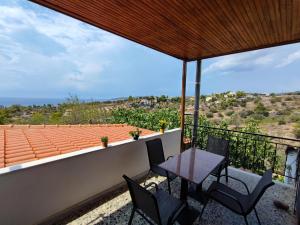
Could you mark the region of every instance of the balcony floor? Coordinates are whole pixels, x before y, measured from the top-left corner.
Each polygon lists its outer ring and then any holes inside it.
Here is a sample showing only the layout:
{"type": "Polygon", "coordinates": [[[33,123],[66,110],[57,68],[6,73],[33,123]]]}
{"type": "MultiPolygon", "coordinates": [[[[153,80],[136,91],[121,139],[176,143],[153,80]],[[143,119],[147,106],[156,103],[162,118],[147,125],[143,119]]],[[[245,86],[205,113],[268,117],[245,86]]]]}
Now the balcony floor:
{"type": "MultiPolygon", "coordinates": [[[[131,210],[131,199],[128,192],[123,190],[118,191],[108,199],[108,198],[100,200],[88,206],[84,209],[80,210],[55,224],[86,225],[104,224],[111,225],[116,224],[123,225],[127,224],[131,210]]],[[[296,220],[293,214],[293,204],[295,196],[295,192],[294,188],[286,185],[276,183],[275,185],[269,188],[257,205],[257,210],[262,223],[263,224],[281,225],[284,224],[289,225],[296,224],[296,220]],[[278,209],[273,204],[273,200],[277,199],[289,204],[290,208],[288,212],[278,209]]],[[[242,216],[237,215],[219,204],[212,201],[208,205],[201,219],[202,220],[197,219],[194,224],[209,225],[236,225],[245,224],[242,216]]],[[[241,179],[247,183],[251,191],[257,182],[259,177],[253,174],[247,173],[237,169],[229,168],[229,174],[241,179]]],[[[180,185],[180,179],[177,179],[171,183],[173,194],[178,197],[180,185]]],[[[160,187],[166,190],[166,183],[164,178],[160,177],[153,177],[149,180],[159,183],[160,187]]],[[[147,222],[136,213],[133,222],[134,225],[141,224],[147,224],[147,222]]],[[[248,217],[249,224],[258,224],[253,211],[248,217]]],[[[239,190],[243,190],[244,192],[243,186],[233,181],[229,181],[229,185],[239,190]]],[[[202,207],[202,205],[193,200],[189,199],[190,204],[200,211],[202,207]]],[[[210,176],[204,184],[205,189],[211,181],[216,179],[210,176]]]]}

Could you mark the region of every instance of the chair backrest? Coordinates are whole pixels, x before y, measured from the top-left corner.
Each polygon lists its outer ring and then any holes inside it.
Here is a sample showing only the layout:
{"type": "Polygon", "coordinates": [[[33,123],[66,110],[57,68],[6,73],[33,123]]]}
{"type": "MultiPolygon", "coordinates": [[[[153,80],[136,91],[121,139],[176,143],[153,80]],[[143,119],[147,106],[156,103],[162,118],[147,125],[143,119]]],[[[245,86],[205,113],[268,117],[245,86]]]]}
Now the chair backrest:
{"type": "Polygon", "coordinates": [[[209,136],[208,138],[207,147],[207,151],[213,153],[223,156],[228,160],[229,154],[229,141],[227,140],[212,136],[209,136]]]}
{"type": "Polygon", "coordinates": [[[274,185],[274,183],[272,180],[272,171],[273,170],[269,169],[263,175],[256,186],[252,192],[249,197],[250,197],[249,204],[249,210],[251,210],[256,204],[260,199],[264,193],[270,186],[274,185]]]}
{"type": "Polygon", "coordinates": [[[157,138],[152,140],[146,141],[146,143],[148,156],[150,167],[153,165],[157,165],[162,163],[166,160],[165,159],[162,142],[160,138],[157,138]]]}
{"type": "Polygon", "coordinates": [[[126,180],[131,197],[133,204],[133,205],[136,209],[140,209],[144,213],[150,218],[157,223],[160,224],[160,215],[159,213],[157,201],[155,197],[152,193],[141,186],[136,182],[131,179],[125,175],[122,177],[126,180]]]}

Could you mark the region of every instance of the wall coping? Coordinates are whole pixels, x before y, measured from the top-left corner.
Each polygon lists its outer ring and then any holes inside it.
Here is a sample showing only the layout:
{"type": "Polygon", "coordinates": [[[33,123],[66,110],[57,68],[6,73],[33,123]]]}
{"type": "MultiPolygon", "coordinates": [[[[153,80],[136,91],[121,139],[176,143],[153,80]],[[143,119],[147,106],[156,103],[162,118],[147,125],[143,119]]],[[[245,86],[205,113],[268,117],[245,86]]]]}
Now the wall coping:
{"type": "MultiPolygon", "coordinates": [[[[54,156],[45,158],[23,163],[18,164],[6,167],[0,169],[0,176],[9,173],[41,165],[48,163],[73,157],[86,154],[97,151],[102,150],[112,151],[113,147],[141,141],[149,138],[158,137],[164,135],[164,134],[158,132],[147,135],[143,136],[142,136],[136,141],[137,140],[128,139],[120,141],[109,143],[107,149],[102,146],[97,146],[86,148],[76,151],[59,155],[54,156]]],[[[166,134],[169,133],[175,132],[181,130],[180,128],[176,128],[169,130],[165,131],[166,134]]]]}

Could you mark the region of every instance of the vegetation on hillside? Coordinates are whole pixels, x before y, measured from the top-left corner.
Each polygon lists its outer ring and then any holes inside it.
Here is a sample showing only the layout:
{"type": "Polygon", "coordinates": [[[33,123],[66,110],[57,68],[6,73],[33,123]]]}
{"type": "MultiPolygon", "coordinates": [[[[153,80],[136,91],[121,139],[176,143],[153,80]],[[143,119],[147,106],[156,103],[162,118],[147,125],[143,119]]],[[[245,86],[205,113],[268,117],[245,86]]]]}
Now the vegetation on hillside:
{"type": "MultiPolygon", "coordinates": [[[[300,97],[299,93],[262,95],[264,94],[249,94],[240,91],[235,93],[230,92],[215,94],[207,96],[201,96],[201,100],[199,125],[203,127],[199,130],[198,144],[205,149],[208,135],[211,134],[229,139],[235,150],[233,154],[230,155],[232,164],[236,167],[241,167],[245,169],[249,169],[257,173],[263,172],[267,167],[274,166],[275,170],[284,168],[283,163],[284,154],[274,154],[276,148],[267,137],[260,136],[260,138],[255,140],[243,133],[231,132],[225,132],[217,129],[209,130],[204,127],[211,127],[235,130],[251,133],[295,137],[300,139],[300,97]]],[[[143,97],[130,97],[126,99],[120,99],[115,101],[97,102],[82,102],[76,96],[72,96],[63,103],[58,105],[28,106],[13,105],[9,107],[0,107],[0,124],[81,124],[124,123],[138,127],[152,130],[159,131],[161,127],[161,122],[163,120],[168,129],[176,128],[180,126],[180,115],[179,111],[180,101],[179,97],[171,98],[165,95],[158,97],[153,96],[143,97]]],[[[192,114],[194,105],[194,97],[188,97],[186,103],[187,113],[192,114]]],[[[186,116],[186,124],[192,124],[192,116],[186,116]]],[[[186,136],[191,138],[191,125],[186,130],[186,136]]]]}
{"type": "MultiPolygon", "coordinates": [[[[81,102],[76,96],[72,96],[63,103],[56,106],[50,104],[41,106],[25,106],[15,105],[0,108],[0,124],[71,124],[122,123],[128,123],[140,127],[155,130],[159,130],[159,120],[167,120],[169,129],[174,128],[179,126],[179,109],[180,97],[175,97],[171,98],[167,96],[163,95],[158,97],[153,96],[141,97],[130,97],[113,101],[99,102],[81,102]]],[[[250,94],[240,91],[234,93],[230,92],[201,96],[201,100],[200,113],[203,118],[207,118],[214,126],[222,123],[226,123],[230,129],[239,129],[246,126],[251,121],[255,121],[264,132],[272,135],[279,136],[300,137],[300,97],[299,93],[278,94],[265,95],[261,94],[250,94]]],[[[193,113],[194,97],[187,97],[187,113],[193,113]]]]}

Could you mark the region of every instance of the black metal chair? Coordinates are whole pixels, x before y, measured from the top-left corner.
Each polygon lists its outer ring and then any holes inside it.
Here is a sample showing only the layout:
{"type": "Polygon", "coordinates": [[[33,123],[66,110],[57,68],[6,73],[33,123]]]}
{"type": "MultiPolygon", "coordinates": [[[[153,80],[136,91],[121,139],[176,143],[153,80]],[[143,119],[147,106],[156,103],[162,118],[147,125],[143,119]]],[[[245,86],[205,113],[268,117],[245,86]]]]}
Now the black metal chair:
{"type": "MultiPolygon", "coordinates": [[[[161,139],[157,138],[152,140],[146,141],[147,150],[150,168],[147,177],[148,178],[151,172],[161,176],[167,177],[168,189],[168,190],[171,195],[171,190],[170,181],[171,181],[176,178],[176,175],[167,171],[159,167],[158,165],[166,161],[165,160],[165,159],[163,147],[161,139]]],[[[168,159],[173,156],[171,156],[166,159],[168,159]]],[[[145,180],[145,182],[144,185],[146,182],[145,180]]]]}
{"type": "MultiPolygon", "coordinates": [[[[214,181],[209,188],[207,192],[210,198],[218,202],[229,209],[238,214],[243,216],[245,221],[246,225],[248,225],[247,216],[253,209],[256,216],[259,224],[261,225],[255,206],[260,199],[264,193],[270,186],[274,185],[274,182],[272,182],[272,170],[267,170],[264,174],[259,181],[254,190],[250,193],[246,183],[236,178],[229,176],[228,177],[240,182],[244,185],[246,189],[248,194],[243,194],[219,182],[214,181]]],[[[207,202],[203,207],[201,214],[202,215],[207,204],[207,202]]]]}
{"type": "Polygon", "coordinates": [[[299,182],[300,182],[299,180],[296,185],[297,185],[296,188],[296,194],[294,208],[294,213],[296,213],[297,223],[299,225],[300,225],[300,191],[299,184],[300,186],[299,182]]]}
{"type": "Polygon", "coordinates": [[[213,153],[220,155],[225,157],[224,163],[223,163],[217,168],[212,172],[212,175],[216,176],[219,183],[221,173],[224,168],[225,170],[226,178],[226,182],[228,182],[228,174],[229,156],[229,141],[227,140],[212,136],[209,136],[208,138],[207,147],[207,151],[213,153]]]}
{"type": "Polygon", "coordinates": [[[128,224],[132,224],[133,217],[135,212],[139,213],[148,223],[153,224],[155,223],[159,225],[169,225],[174,224],[176,220],[187,205],[183,202],[177,199],[170,195],[166,192],[159,189],[156,183],[151,182],[144,187],[141,186],[137,183],[125,175],[122,176],[126,180],[130,194],[132,199],[133,207],[130,218],[128,224]],[[157,191],[153,194],[147,189],[154,186],[157,191]]]}

